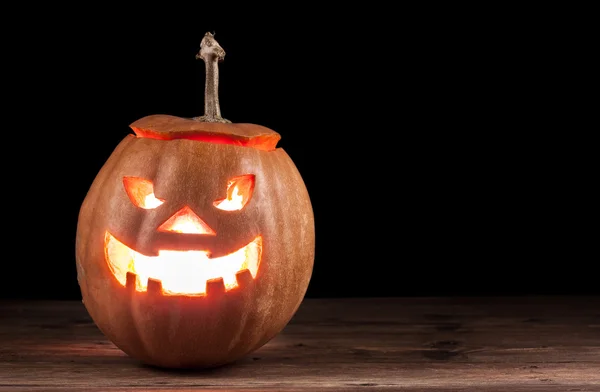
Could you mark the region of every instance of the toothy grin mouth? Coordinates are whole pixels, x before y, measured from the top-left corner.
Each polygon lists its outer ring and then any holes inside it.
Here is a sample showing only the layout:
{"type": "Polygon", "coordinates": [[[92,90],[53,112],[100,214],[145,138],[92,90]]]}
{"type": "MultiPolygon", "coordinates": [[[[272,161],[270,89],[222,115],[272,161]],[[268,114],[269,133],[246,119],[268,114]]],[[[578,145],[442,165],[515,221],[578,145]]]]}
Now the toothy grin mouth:
{"type": "Polygon", "coordinates": [[[132,249],[115,238],[108,230],[105,235],[105,255],[109,267],[121,285],[126,286],[135,285],[135,290],[139,292],[160,290],[163,295],[204,295],[209,291],[227,291],[244,284],[250,280],[256,277],[261,256],[262,244],[262,237],[258,236],[252,241],[243,247],[227,255],[216,258],[210,258],[207,251],[182,251],[160,250],[157,256],[146,256],[132,249]]]}

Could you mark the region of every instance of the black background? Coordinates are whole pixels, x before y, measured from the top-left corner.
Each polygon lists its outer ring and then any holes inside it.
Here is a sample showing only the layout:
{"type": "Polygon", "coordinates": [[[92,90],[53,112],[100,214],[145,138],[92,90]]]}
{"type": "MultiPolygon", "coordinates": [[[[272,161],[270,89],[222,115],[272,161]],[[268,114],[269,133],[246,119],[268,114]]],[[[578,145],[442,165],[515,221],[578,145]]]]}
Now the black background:
{"type": "Polygon", "coordinates": [[[130,132],[129,123],[149,114],[168,114],[189,117],[203,114],[204,62],[195,59],[203,33],[211,30],[227,54],[220,68],[220,99],[223,116],[232,121],[262,124],[282,134],[279,145],[287,151],[303,176],[313,204],[316,227],[316,259],[307,297],[470,295],[569,294],[600,293],[593,267],[598,260],[591,228],[595,226],[587,200],[596,177],[585,177],[592,158],[574,126],[563,123],[566,105],[575,98],[567,88],[576,83],[577,71],[566,58],[560,22],[545,23],[542,10],[481,10],[448,8],[400,9],[334,8],[329,12],[308,5],[246,10],[170,9],[162,7],[59,9],[35,9],[19,14],[4,49],[3,199],[6,211],[2,298],[79,299],[75,267],[75,235],[78,210],[94,177],[119,141],[130,132]]]}

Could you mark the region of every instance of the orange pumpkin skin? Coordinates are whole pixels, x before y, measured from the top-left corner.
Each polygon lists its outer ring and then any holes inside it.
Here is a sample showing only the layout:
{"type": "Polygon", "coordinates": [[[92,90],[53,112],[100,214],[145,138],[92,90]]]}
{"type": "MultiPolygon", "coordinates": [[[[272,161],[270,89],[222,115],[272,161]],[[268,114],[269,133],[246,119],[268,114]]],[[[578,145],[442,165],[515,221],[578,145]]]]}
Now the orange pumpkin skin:
{"type": "Polygon", "coordinates": [[[275,146],[280,136],[270,129],[252,124],[205,123],[171,116],[147,116],[131,125],[137,135],[127,135],[110,156],[94,180],[81,206],[76,233],[76,255],[77,275],[85,307],[100,330],[118,347],[131,356],[151,365],[174,368],[214,367],[234,361],[262,346],[282,330],[297,310],[307,290],[313,267],[315,240],[313,211],[306,187],[295,165],[284,150],[275,146]],[[247,273],[238,276],[237,287],[226,289],[222,285],[207,286],[207,292],[201,295],[167,294],[151,281],[145,291],[119,281],[107,261],[107,231],[132,250],[148,256],[156,256],[160,250],[206,250],[215,258],[243,247],[257,237],[261,238],[260,262],[254,278],[247,273]],[[224,196],[228,179],[245,174],[253,174],[255,178],[253,195],[241,211],[220,211],[212,202],[224,196]],[[158,227],[184,206],[189,207],[216,232],[211,236],[157,231],[158,227]],[[165,201],[158,208],[144,210],[133,205],[124,188],[123,178],[130,176],[152,180],[156,197],[165,201]]]}

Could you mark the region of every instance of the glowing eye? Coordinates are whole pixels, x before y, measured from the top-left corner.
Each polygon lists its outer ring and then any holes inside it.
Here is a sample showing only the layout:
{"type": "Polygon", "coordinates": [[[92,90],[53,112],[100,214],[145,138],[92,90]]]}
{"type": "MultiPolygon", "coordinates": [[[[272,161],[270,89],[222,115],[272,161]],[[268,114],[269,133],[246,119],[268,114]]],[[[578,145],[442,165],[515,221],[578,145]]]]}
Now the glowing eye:
{"type": "Polygon", "coordinates": [[[255,180],[255,175],[251,174],[239,176],[230,180],[227,185],[227,194],[226,198],[214,201],[214,206],[222,210],[231,211],[240,210],[247,204],[251,197],[253,192],[255,180]]]}
{"type": "Polygon", "coordinates": [[[154,209],[164,203],[164,200],[156,198],[154,194],[153,185],[151,181],[136,177],[124,177],[123,181],[125,189],[132,203],[138,207],[145,209],[154,209]]]}

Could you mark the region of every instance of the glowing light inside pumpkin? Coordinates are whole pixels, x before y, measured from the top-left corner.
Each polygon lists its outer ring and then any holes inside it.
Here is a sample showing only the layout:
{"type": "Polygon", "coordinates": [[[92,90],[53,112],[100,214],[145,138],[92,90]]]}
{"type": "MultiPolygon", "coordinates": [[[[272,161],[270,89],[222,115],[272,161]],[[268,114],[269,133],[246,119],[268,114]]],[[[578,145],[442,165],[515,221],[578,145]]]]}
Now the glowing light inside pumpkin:
{"type": "Polygon", "coordinates": [[[204,295],[206,291],[206,283],[208,279],[223,278],[225,289],[230,290],[238,286],[235,273],[248,269],[254,279],[257,275],[262,251],[262,237],[258,236],[245,246],[227,255],[216,258],[210,258],[207,251],[178,251],[160,250],[158,256],[146,256],[130,248],[118,240],[110,233],[106,231],[105,240],[105,251],[108,264],[114,275],[121,285],[126,286],[127,282],[127,272],[137,274],[135,290],[142,292],[147,290],[148,279],[154,279],[162,281],[163,295],[204,295]]]}
{"type": "Polygon", "coordinates": [[[187,206],[185,206],[173,215],[158,228],[159,231],[174,232],[192,234],[199,234],[216,235],[215,231],[187,206]]]}
{"type": "Polygon", "coordinates": [[[150,181],[142,178],[134,177],[124,177],[123,181],[127,194],[134,205],[144,209],[153,209],[163,204],[165,200],[157,198],[154,194],[153,183],[150,181]]]}
{"type": "Polygon", "coordinates": [[[255,178],[254,174],[249,174],[236,177],[230,180],[227,185],[227,194],[226,198],[217,200],[214,202],[214,206],[222,210],[231,211],[241,210],[249,201],[253,193],[255,178]]]}

